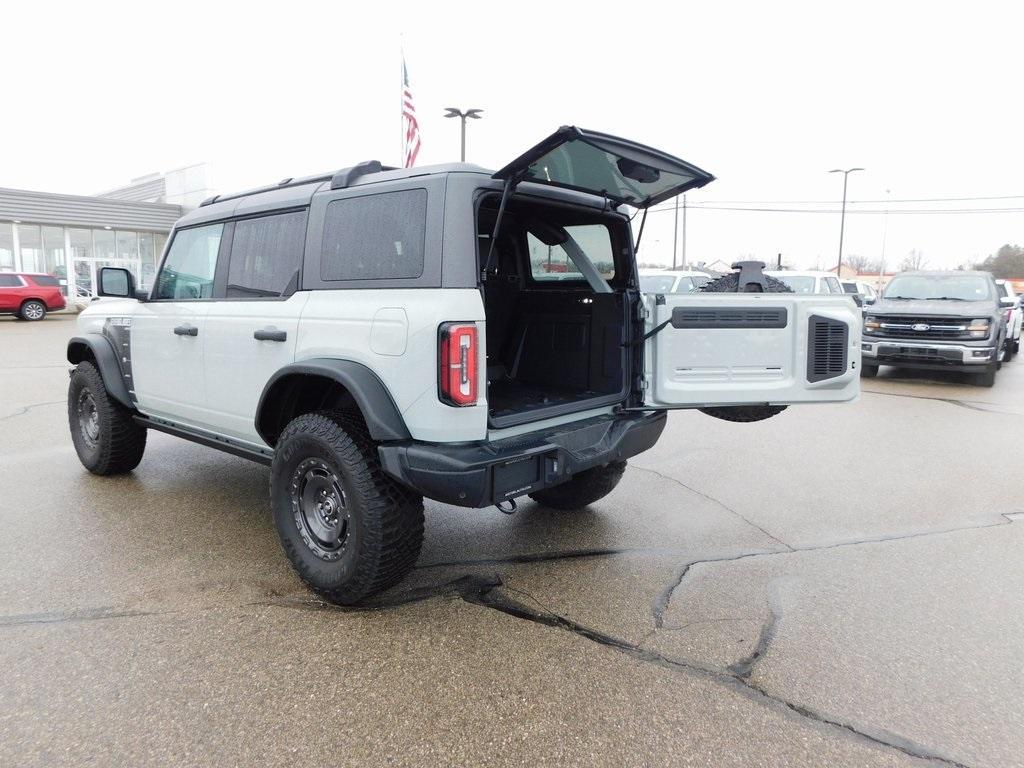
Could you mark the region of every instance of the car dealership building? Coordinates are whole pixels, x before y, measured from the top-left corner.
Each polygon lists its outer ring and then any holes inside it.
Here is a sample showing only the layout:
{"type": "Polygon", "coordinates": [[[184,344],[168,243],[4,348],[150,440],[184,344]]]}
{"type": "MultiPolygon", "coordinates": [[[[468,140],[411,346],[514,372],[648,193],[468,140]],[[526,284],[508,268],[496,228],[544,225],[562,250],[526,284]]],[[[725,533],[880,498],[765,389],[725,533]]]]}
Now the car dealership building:
{"type": "Polygon", "coordinates": [[[98,268],[104,266],[122,266],[132,271],[141,287],[151,283],[168,234],[175,221],[213,192],[208,187],[206,165],[199,165],[135,179],[129,185],[93,196],[70,195],[0,188],[0,271],[45,273],[57,277],[66,296],[85,299],[95,295],[98,268]]]}

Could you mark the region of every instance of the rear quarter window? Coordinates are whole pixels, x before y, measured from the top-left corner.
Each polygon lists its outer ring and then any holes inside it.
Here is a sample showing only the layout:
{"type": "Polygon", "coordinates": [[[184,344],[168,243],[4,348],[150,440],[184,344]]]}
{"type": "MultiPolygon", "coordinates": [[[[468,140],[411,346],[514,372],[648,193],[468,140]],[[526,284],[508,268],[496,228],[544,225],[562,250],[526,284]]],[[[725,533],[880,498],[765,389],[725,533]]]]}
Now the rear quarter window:
{"type": "Polygon", "coordinates": [[[329,203],[326,210],[320,271],[320,278],[325,281],[390,279],[414,279],[423,275],[427,201],[427,189],[413,189],[335,200],[329,203]]]}
{"type": "Polygon", "coordinates": [[[34,275],[29,278],[32,282],[39,286],[52,287],[58,287],[60,283],[58,279],[55,277],[47,275],[34,275]]]}

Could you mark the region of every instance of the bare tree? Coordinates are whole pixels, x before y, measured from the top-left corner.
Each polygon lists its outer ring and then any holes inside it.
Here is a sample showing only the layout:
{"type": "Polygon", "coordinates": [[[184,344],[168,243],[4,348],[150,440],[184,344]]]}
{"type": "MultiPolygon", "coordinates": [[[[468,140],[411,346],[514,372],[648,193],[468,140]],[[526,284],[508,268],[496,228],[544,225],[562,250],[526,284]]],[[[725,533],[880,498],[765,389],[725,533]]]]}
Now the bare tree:
{"type": "Polygon", "coordinates": [[[847,266],[855,270],[859,273],[877,273],[879,270],[879,261],[867,256],[852,254],[845,257],[844,262],[847,266]]]}
{"type": "Polygon", "coordinates": [[[917,249],[912,249],[900,263],[900,271],[914,271],[923,269],[927,262],[923,252],[917,249]]]}

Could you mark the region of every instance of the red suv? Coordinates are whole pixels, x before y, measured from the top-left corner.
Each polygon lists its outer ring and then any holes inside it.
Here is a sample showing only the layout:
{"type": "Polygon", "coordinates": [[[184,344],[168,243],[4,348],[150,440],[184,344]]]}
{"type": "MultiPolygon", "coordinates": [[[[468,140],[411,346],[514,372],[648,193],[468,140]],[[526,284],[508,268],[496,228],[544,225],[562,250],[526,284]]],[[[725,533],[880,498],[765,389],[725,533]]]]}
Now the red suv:
{"type": "Polygon", "coordinates": [[[33,321],[45,318],[46,312],[65,308],[65,299],[61,292],[58,279],[49,275],[25,273],[0,273],[0,314],[14,314],[20,319],[33,321]]]}

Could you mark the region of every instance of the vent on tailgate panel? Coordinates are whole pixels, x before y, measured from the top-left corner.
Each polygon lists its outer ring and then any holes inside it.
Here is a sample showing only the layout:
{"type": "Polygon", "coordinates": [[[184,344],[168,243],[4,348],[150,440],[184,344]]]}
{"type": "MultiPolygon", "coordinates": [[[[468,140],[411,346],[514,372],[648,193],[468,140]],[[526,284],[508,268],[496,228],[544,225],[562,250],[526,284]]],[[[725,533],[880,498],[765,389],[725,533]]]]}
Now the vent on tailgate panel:
{"type": "Polygon", "coordinates": [[[715,307],[675,307],[672,312],[671,323],[674,328],[699,328],[703,329],[722,328],[728,329],[749,328],[785,328],[787,323],[787,308],[755,308],[715,307]]]}
{"type": "Polygon", "coordinates": [[[807,381],[814,382],[836,377],[845,373],[847,365],[849,329],[846,323],[815,315],[810,315],[809,322],[807,366],[807,381]]]}

